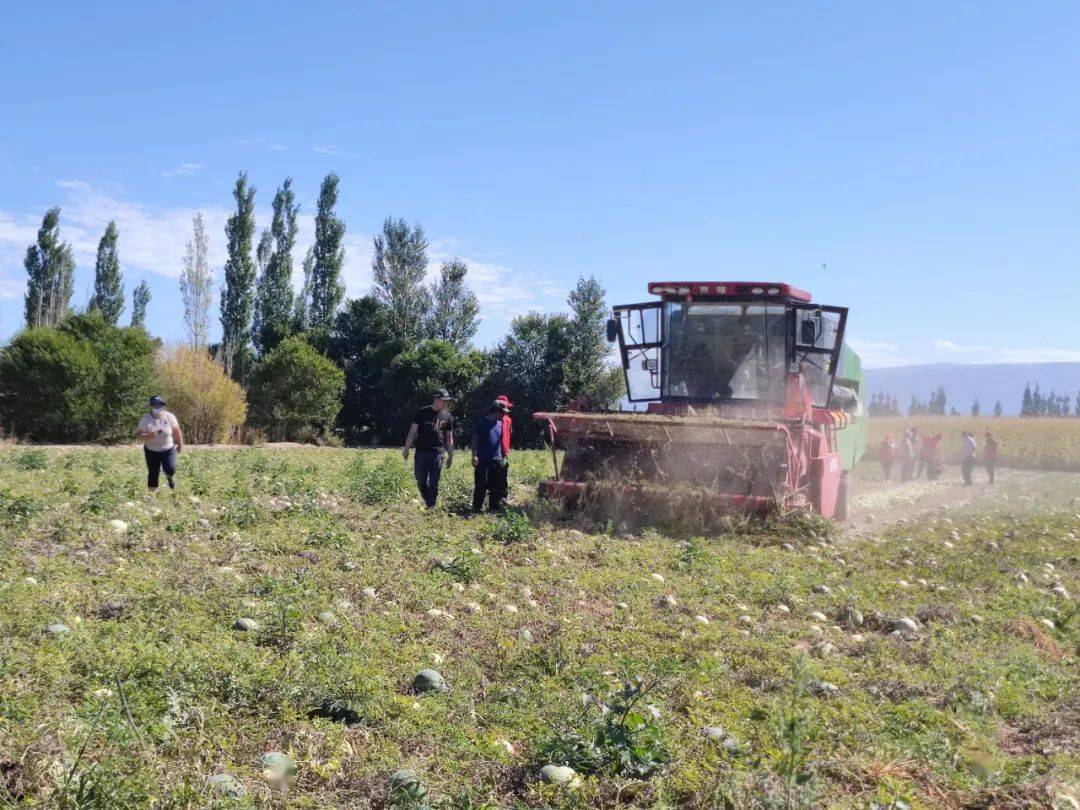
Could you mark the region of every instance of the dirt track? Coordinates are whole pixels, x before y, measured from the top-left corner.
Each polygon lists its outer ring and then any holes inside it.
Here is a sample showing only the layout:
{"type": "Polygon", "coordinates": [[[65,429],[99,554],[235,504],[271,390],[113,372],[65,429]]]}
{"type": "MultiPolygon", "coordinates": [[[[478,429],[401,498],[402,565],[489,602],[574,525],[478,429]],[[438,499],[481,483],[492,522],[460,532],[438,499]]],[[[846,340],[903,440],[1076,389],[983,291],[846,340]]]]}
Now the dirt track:
{"type": "Polygon", "coordinates": [[[901,521],[944,511],[1028,511],[1080,504],[1080,473],[1052,472],[1004,469],[998,471],[995,485],[988,485],[984,469],[976,468],[974,486],[962,487],[959,468],[949,466],[939,481],[884,482],[878,465],[868,464],[860,468],[856,477],[854,508],[847,529],[850,534],[864,535],[901,521]]]}

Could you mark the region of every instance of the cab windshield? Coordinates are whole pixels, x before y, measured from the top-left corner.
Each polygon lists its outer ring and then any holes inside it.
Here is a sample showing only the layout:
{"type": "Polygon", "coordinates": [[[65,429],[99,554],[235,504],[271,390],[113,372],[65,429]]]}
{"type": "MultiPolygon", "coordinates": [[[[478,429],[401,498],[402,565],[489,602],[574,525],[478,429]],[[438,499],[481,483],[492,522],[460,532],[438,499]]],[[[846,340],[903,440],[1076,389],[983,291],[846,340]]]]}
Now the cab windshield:
{"type": "Polygon", "coordinates": [[[783,401],[785,395],[787,322],[785,307],[750,303],[670,302],[664,304],[666,338],[663,349],[663,396],[706,401],[741,399],[783,401]]]}

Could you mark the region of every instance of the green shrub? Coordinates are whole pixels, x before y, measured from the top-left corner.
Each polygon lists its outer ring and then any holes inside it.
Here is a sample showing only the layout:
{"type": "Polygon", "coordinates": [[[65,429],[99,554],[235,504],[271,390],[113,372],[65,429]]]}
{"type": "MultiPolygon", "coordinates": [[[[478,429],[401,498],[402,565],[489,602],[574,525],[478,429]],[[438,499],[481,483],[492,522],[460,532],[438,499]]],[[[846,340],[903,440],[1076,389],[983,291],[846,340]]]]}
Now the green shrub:
{"type": "Polygon", "coordinates": [[[664,663],[660,674],[647,681],[640,678],[630,678],[621,688],[611,691],[603,701],[589,702],[583,722],[571,728],[564,728],[541,743],[537,750],[540,763],[566,765],[583,774],[601,774],[646,779],[658,773],[671,757],[657,720],[643,702],[657,688],[666,676],[669,667],[664,663]]]}
{"type": "Polygon", "coordinates": [[[96,441],[116,442],[131,439],[156,383],[154,359],[158,344],[141,328],[117,327],[104,320],[99,312],[69,317],[61,326],[59,330],[83,342],[97,357],[101,371],[100,387],[95,398],[96,412],[91,438],[96,441]]]}
{"type": "Polygon", "coordinates": [[[301,338],[293,337],[282,342],[262,359],[253,373],[248,395],[250,424],[266,431],[273,441],[309,441],[331,429],[340,406],[340,399],[344,386],[344,373],[301,338]]]}
{"type": "Polygon", "coordinates": [[[0,355],[0,407],[6,426],[15,434],[43,441],[116,441],[133,436],[139,416],[154,385],[153,357],[156,345],[141,329],[119,328],[105,322],[98,312],[70,317],[58,328],[31,328],[16,336],[0,355]]]}
{"type": "Polygon", "coordinates": [[[98,397],[101,389],[103,374],[98,358],[88,345],[69,334],[50,328],[33,328],[18,334],[0,354],[0,409],[6,426],[11,433],[43,441],[83,442],[92,439],[98,411],[98,397]]]}
{"type": "Polygon", "coordinates": [[[535,537],[536,531],[526,514],[511,510],[501,514],[491,530],[491,538],[497,542],[506,543],[513,543],[531,540],[535,537]]]}

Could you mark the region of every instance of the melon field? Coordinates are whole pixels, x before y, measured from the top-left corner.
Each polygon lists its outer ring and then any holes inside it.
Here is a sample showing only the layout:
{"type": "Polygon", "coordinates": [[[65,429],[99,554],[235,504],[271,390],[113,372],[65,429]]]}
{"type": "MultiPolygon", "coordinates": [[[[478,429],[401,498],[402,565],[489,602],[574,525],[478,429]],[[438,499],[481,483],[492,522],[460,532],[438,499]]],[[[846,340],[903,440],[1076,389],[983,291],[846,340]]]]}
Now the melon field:
{"type": "MultiPolygon", "coordinates": [[[[140,450],[11,448],[0,450],[0,805],[73,808],[332,807],[628,807],[1075,808],[1080,800],[1080,615],[1080,475],[1005,470],[993,491],[982,485],[955,498],[949,481],[882,491],[867,468],[856,533],[805,517],[762,523],[734,519],[707,536],[593,520],[536,501],[535,486],[551,462],[544,452],[513,454],[511,511],[501,516],[467,514],[472,475],[464,457],[445,475],[441,507],[422,511],[399,453],[393,451],[298,448],[190,449],[180,457],[179,492],[147,497],[140,450]],[[919,498],[935,498],[921,514],[910,508],[919,498]]],[[[1019,452],[1021,438],[1000,423],[1004,453],[1019,452]]]]}
{"type": "Polygon", "coordinates": [[[1080,418],[1009,418],[930,416],[875,418],[869,421],[870,426],[868,448],[872,457],[876,452],[876,448],[886,432],[891,432],[897,440],[909,426],[916,426],[921,433],[941,433],[944,437],[943,448],[950,461],[958,462],[960,457],[960,431],[967,430],[975,434],[981,451],[984,431],[990,430],[999,441],[999,463],[1003,466],[1025,469],[1059,470],[1080,471],[1080,418]]]}

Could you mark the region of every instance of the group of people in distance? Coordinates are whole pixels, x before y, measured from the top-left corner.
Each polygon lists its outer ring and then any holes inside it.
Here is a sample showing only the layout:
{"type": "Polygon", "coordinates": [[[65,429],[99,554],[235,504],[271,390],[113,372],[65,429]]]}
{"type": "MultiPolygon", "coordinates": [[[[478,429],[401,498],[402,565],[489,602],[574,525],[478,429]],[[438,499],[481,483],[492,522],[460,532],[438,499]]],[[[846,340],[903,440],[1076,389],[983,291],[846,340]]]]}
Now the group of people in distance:
{"type": "MultiPolygon", "coordinates": [[[[904,431],[899,446],[891,432],[887,432],[879,444],[878,451],[886,482],[892,480],[892,469],[896,460],[900,461],[900,481],[907,481],[920,478],[925,471],[928,480],[937,480],[944,469],[944,452],[942,447],[943,433],[921,434],[917,427],[913,426],[904,431]]],[[[964,486],[971,486],[978,450],[977,442],[973,433],[964,429],[961,433],[961,469],[964,486]]],[[[994,484],[998,452],[998,442],[990,431],[985,430],[982,459],[990,484],[994,484]]]]}
{"type": "MultiPolygon", "coordinates": [[[[510,414],[512,403],[506,395],[500,395],[474,424],[471,437],[471,458],[474,474],[473,511],[482,512],[486,500],[491,511],[500,511],[505,507],[508,491],[508,478],[512,425],[510,414]]],[[[405,442],[403,457],[408,461],[411,450],[414,454],[414,473],[421,496],[428,509],[434,508],[438,499],[440,478],[444,464],[448,468],[452,465],[454,450],[454,420],[449,410],[453,398],[444,388],[434,392],[432,403],[416,411],[405,442]]],[[[161,471],[165,473],[168,487],[175,491],[177,454],[182,451],[184,439],[177,417],[166,409],[166,401],[158,395],[149,399],[149,410],[141,417],[136,432],[143,445],[149,492],[155,494],[159,486],[161,471]]]]}
{"type": "MultiPolygon", "coordinates": [[[[512,402],[504,395],[500,395],[474,423],[471,436],[471,460],[474,471],[473,511],[482,512],[486,499],[490,511],[501,511],[506,505],[512,424],[510,413],[512,402]]],[[[407,462],[412,450],[414,461],[414,473],[421,496],[428,510],[437,505],[442,467],[452,467],[454,451],[454,420],[449,410],[453,398],[444,388],[434,392],[432,404],[416,410],[401,454],[407,462]]]]}

